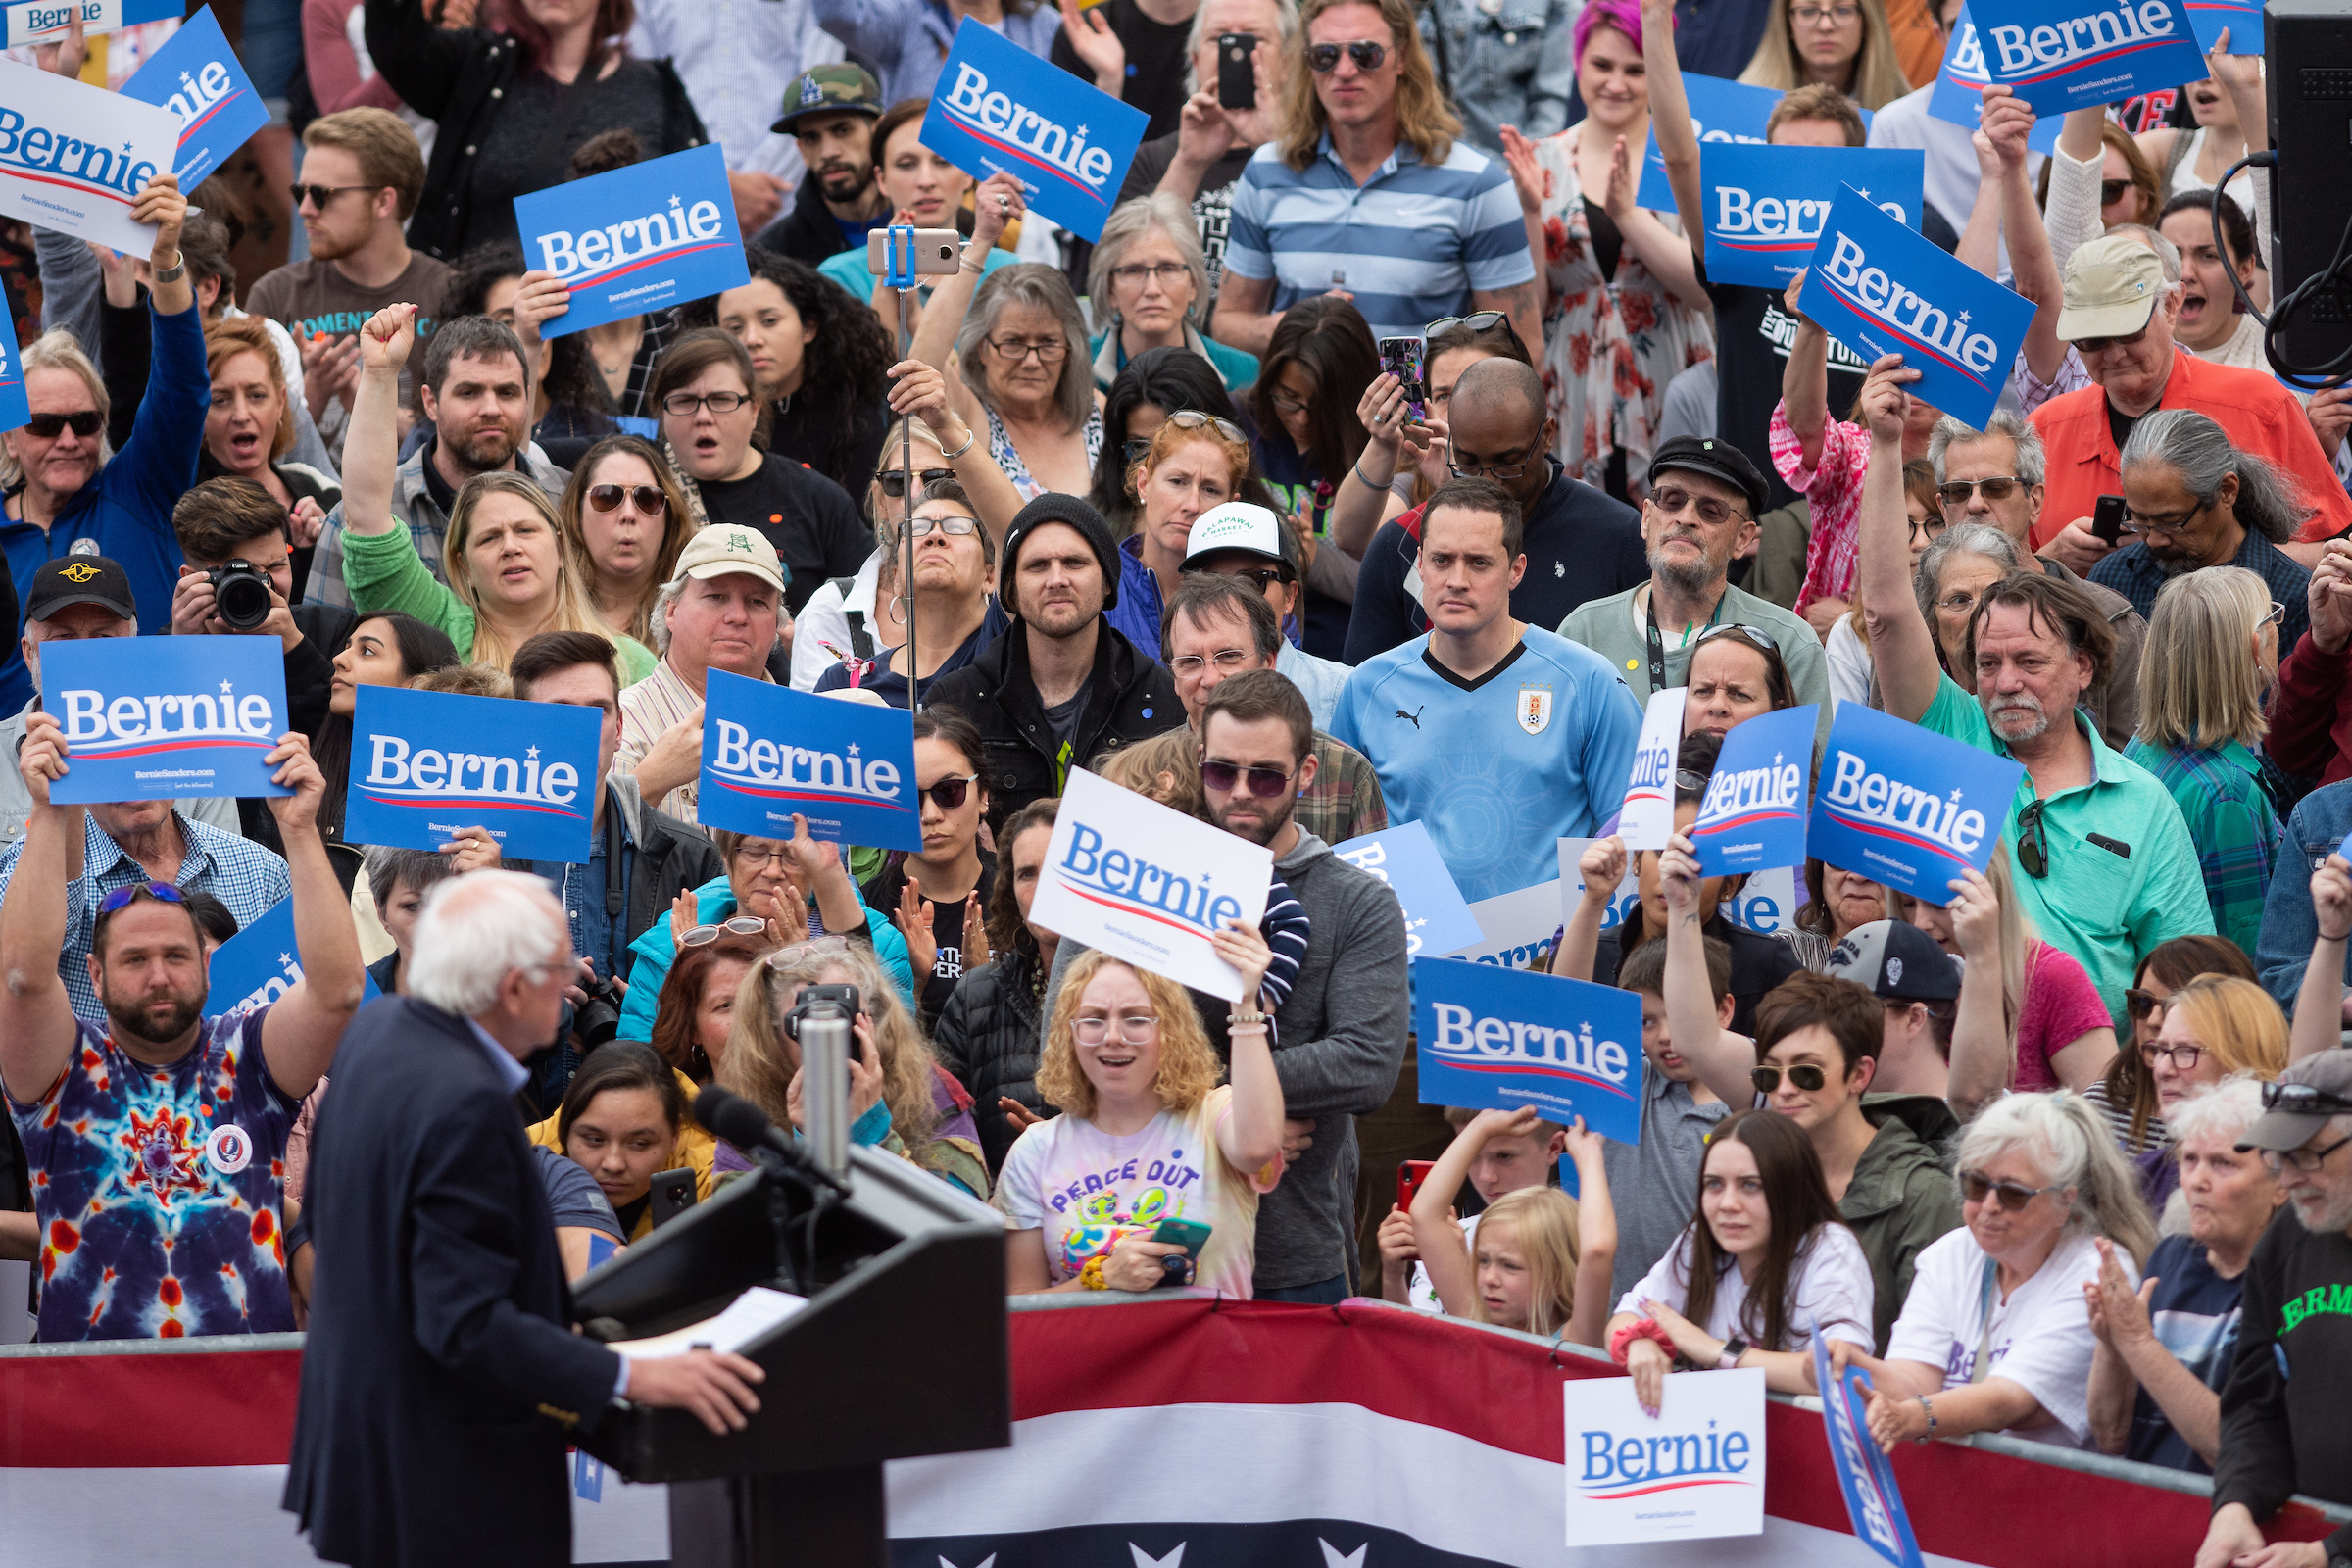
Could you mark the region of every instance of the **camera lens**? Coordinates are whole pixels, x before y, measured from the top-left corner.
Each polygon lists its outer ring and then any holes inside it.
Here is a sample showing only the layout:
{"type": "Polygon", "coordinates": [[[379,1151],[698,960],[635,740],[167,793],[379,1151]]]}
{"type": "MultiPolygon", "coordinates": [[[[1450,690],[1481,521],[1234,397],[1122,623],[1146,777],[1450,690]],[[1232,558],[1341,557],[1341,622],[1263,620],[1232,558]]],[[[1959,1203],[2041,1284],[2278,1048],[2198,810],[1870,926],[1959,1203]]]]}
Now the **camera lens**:
{"type": "Polygon", "coordinates": [[[217,612],[223,623],[235,630],[250,631],[260,626],[272,612],[271,589],[268,579],[253,567],[242,563],[235,563],[213,573],[217,612]]]}

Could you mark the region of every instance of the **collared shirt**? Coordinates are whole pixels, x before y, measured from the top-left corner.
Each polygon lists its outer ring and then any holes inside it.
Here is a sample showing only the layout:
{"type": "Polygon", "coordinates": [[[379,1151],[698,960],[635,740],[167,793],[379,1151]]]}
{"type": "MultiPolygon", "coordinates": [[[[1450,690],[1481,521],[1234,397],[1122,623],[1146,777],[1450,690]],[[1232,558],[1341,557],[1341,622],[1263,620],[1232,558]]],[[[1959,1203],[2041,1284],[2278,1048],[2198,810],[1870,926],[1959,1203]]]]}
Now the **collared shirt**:
{"type": "MultiPolygon", "coordinates": [[[[0,721],[0,841],[21,838],[35,807],[17,764],[30,715],[41,708],[37,695],[13,716],[0,721]]],[[[228,797],[203,797],[180,803],[184,813],[232,834],[241,831],[236,800],[228,797]]]]}
{"type": "MultiPolygon", "coordinates": [[[[178,830],[184,849],[174,885],[208,893],[224,904],[242,929],[291,896],[290,874],[285,860],[271,851],[173,810],[171,824],[178,830]]],[[[92,951],[99,905],[108,893],[150,881],[149,873],[101,829],[94,814],[85,813],[84,875],[66,884],[67,924],[58,966],[76,1016],[104,1031],[112,1025],[91,982],[87,959],[92,951]]],[[[0,853],[0,902],[4,900],[24,845],[22,838],[0,853]]]]}
{"type": "MultiPolygon", "coordinates": [[[[422,443],[396,470],[392,510],[406,523],[417,557],[434,580],[445,584],[444,544],[448,522],[446,504],[435,497],[435,490],[449,488],[429,463],[438,437],[422,443]]],[[[340,501],[328,514],[315,551],[305,594],[305,602],[355,609],[344,577],[345,511],[340,501]]],[[[568,471],[555,466],[533,445],[516,455],[515,467],[546,490],[552,503],[559,505],[570,477],[568,471]]]]}
{"type": "Polygon", "coordinates": [[[2213,749],[2157,748],[2134,736],[2123,755],[2161,781],[2173,798],[2194,844],[2216,930],[2252,954],[2258,946],[2266,898],[2278,852],[2279,822],[2275,806],[2261,779],[2261,764],[2250,750],[2234,739],[2213,749]]]}
{"type": "Polygon", "coordinates": [[[1804,461],[1802,440],[1788,423],[1785,402],[1775,406],[1768,428],[1770,461],[1782,478],[1808,500],[1810,519],[1804,577],[1795,608],[1800,614],[1818,598],[1847,599],[1853,592],[1858,554],[1858,514],[1870,459],[1871,438],[1867,428],[1832,416],[1825,422],[1818,459],[1809,468],[1804,461]]]}
{"type": "MultiPolygon", "coordinates": [[[[704,702],[703,695],[690,687],[665,657],[647,677],[621,692],[621,730],[612,771],[619,775],[634,775],[641,760],[666,729],[688,718],[704,702]]],[[[688,823],[698,823],[699,777],[676,787],[658,805],[658,808],[688,823]]],[[[763,668],[759,678],[769,680],[763,668]]]]}
{"type": "Polygon", "coordinates": [[[1534,281],[1535,271],[1514,188],[1504,165],[1457,140],[1441,166],[1425,166],[1409,144],[1400,143],[1360,187],[1338,156],[1326,131],[1308,168],[1295,171],[1282,157],[1279,140],[1262,146],[1248,165],[1234,194],[1225,267],[1230,275],[1276,282],[1269,310],[1278,315],[1299,300],[1345,287],[1377,335],[1417,334],[1428,320],[1469,310],[1472,291],[1496,292],[1534,281]],[[1398,244],[1400,233],[1413,236],[1410,246],[1398,244]]]}
{"type": "MultiPolygon", "coordinates": [[[[2095,726],[2070,714],[2090,744],[2095,771],[2094,782],[2038,798],[2031,773],[2021,776],[2003,824],[2011,878],[2021,906],[2044,939],[2078,959],[2108,1004],[2120,1036],[2129,1030],[2124,999],[2140,957],[2165,940],[2215,930],[2196,847],[2169,791],[2161,781],[2109,747],[2095,726]],[[2039,798],[2047,876],[2032,877],[2017,858],[2018,815],[2039,798]],[[2121,847],[2122,854],[2090,841],[2095,834],[2121,847]]],[[[1930,730],[2006,758],[2010,749],[1994,734],[1979,702],[1946,676],[1919,724],[1930,730]]]]}
{"type": "Polygon", "coordinates": [[[1318,761],[1315,780],[1298,796],[1293,818],[1301,830],[1334,845],[1358,837],[1383,831],[1390,824],[1377,771],[1366,757],[1317,728],[1313,735],[1309,753],[1318,761]]]}
{"type": "MultiPolygon", "coordinates": [[[[2258,532],[2247,528],[2238,550],[2224,564],[2251,569],[2264,579],[2274,600],[2282,606],[2284,613],[2278,628],[2278,655],[2283,661],[2309,628],[2309,571],[2258,532]]],[[[2087,574],[2088,580],[2105,586],[2126,598],[2142,617],[2152,621],[2156,599],[2163,586],[2177,575],[2151,555],[2143,541],[2137,540],[2100,559],[2087,574]]]]}
{"type": "Polygon", "coordinates": [[[1613,1267],[1612,1300],[1634,1287],[1656,1259],[1671,1250],[1692,1218],[1695,1180],[1710,1134],[1733,1108],[1719,1100],[1698,1102],[1690,1085],[1671,1080],[1650,1061],[1644,1066],[1640,1137],[1634,1145],[1605,1140],[1603,1155],[1618,1227],[1619,1248],[1613,1267]]]}
{"type": "Polygon", "coordinates": [[[528,1070],[475,1020],[469,1017],[466,1020],[474,1037],[489,1058],[507,1093],[518,1093],[529,1081],[528,1070]]]}
{"type": "Polygon", "coordinates": [[[1313,724],[1318,728],[1327,728],[1331,722],[1341,694],[1353,666],[1308,654],[1285,638],[1278,645],[1275,669],[1297,686],[1308,703],[1313,724]]]}

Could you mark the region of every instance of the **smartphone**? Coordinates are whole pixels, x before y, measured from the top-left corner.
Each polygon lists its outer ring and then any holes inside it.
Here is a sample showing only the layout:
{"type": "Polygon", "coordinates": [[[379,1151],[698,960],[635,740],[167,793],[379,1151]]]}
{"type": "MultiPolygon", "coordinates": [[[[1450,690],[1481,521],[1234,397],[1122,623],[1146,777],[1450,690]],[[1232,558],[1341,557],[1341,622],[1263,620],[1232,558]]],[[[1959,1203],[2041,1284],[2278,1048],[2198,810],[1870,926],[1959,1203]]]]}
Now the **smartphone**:
{"type": "Polygon", "coordinates": [[[1228,110],[1250,110],[1257,106],[1252,57],[1258,42],[1256,35],[1247,32],[1227,32],[1217,36],[1218,78],[1217,85],[1219,107],[1228,110]]]}
{"type": "Polygon", "coordinates": [[[1417,335],[1379,338],[1376,345],[1382,371],[1396,376],[1402,385],[1408,417],[1417,422],[1426,419],[1425,340],[1417,335]]]}
{"type": "MultiPolygon", "coordinates": [[[[919,229],[912,230],[913,271],[917,276],[952,275],[959,269],[962,243],[960,235],[953,229],[919,229]]],[[[878,277],[890,271],[890,261],[887,254],[890,232],[887,227],[876,227],[867,232],[867,261],[869,272],[878,277]]]]}
{"type": "Polygon", "coordinates": [[[2126,499],[2120,495],[2101,495],[2096,502],[2090,531],[2094,536],[2111,546],[2119,545],[2122,541],[2126,510],[2126,499]]]}
{"type": "Polygon", "coordinates": [[[1399,1163],[1397,1183],[1397,1206],[1409,1211],[1419,1189],[1425,1183],[1434,1167],[1435,1160],[1406,1160],[1399,1163]]]}
{"type": "Polygon", "coordinates": [[[1161,1221],[1151,1238],[1154,1243],[1183,1246],[1186,1250],[1186,1255],[1197,1260],[1214,1229],[1206,1224],[1180,1219],[1168,1219],[1161,1221]]]}
{"type": "Polygon", "coordinates": [[[651,1179],[650,1200],[651,1224],[656,1229],[677,1217],[698,1201],[696,1174],[691,1168],[679,1168],[658,1173],[651,1179]]]}

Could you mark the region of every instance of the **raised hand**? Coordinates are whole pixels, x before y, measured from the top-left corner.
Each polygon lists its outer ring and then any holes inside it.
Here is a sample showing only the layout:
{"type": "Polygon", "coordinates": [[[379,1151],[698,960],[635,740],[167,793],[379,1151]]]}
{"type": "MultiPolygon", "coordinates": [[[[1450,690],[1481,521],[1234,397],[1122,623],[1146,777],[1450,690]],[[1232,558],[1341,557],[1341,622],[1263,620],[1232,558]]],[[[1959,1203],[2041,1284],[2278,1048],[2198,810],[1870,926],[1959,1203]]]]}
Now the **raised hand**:
{"type": "Polygon", "coordinates": [[[1115,97],[1122,96],[1127,65],[1125,47],[1099,9],[1081,10],[1074,0],[1059,0],[1063,33],[1082,63],[1093,73],[1096,87],[1115,97]]]}
{"type": "Polygon", "coordinates": [[[1907,383],[1919,379],[1920,371],[1905,367],[1899,354],[1882,356],[1870,368],[1860,397],[1862,421],[1877,443],[1900,443],[1910,412],[1910,396],[1905,389],[1907,383]]]}
{"type": "Polygon", "coordinates": [[[311,755],[309,740],[300,732],[287,732],[264,759],[265,764],[273,767],[272,782],[292,790],[292,795],[270,798],[269,804],[284,837],[290,838],[295,832],[313,829],[325,789],[324,774],[311,755]]]}
{"type": "Polygon", "coordinates": [[[396,373],[406,366],[416,339],[417,307],[409,303],[397,303],[376,312],[363,326],[357,338],[362,370],[396,373]]]}
{"type": "Polygon", "coordinates": [[[2352,933],[2352,865],[2341,853],[2331,853],[2313,874],[2310,888],[2317,931],[2322,940],[2342,942],[2352,933]]]}
{"type": "Polygon", "coordinates": [[[904,884],[898,910],[892,915],[906,944],[911,971],[917,978],[919,992],[921,980],[935,972],[938,949],[933,932],[934,904],[923,896],[910,875],[904,884]]]}
{"type": "Polygon", "coordinates": [[[993,956],[987,934],[985,913],[979,894],[975,890],[965,901],[962,936],[961,966],[965,974],[990,962],[993,956]]]}
{"type": "Polygon", "coordinates": [[[1626,874],[1628,858],[1622,836],[1613,835],[1591,843],[1580,858],[1580,870],[1584,883],[1584,898],[1588,903],[1606,904],[1612,901],[1626,874]]]}
{"type": "Polygon", "coordinates": [[[995,247],[1005,229],[1024,216],[1026,208],[1025,194],[1021,181],[1011,175],[999,173],[982,182],[975,194],[974,221],[970,252],[983,260],[978,264],[984,266],[987,253],[995,247]]]}
{"type": "Polygon", "coordinates": [[[1505,124],[1500,127],[1502,150],[1524,215],[1538,215],[1544,199],[1551,193],[1552,183],[1550,172],[1543,167],[1537,156],[1534,142],[1521,133],[1515,125],[1505,124]]]}

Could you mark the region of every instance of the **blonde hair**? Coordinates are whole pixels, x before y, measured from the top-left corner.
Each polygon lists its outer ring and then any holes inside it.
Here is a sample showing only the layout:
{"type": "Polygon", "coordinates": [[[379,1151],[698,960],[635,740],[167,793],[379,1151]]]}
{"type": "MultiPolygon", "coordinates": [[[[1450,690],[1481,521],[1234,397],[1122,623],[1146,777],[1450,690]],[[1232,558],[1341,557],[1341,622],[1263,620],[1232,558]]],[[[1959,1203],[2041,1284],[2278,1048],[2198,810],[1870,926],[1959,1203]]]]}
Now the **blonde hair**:
{"type": "Polygon", "coordinates": [[[2271,588],[2257,573],[2242,567],[2213,565],[2168,580],[2158,592],[2149,619],[2145,651],[2140,667],[2138,738],[2155,748],[2211,749],[2231,740],[2250,747],[2266,733],[2262,678],[2252,654],[2252,643],[2269,614],[2271,588]]]}
{"type": "Polygon", "coordinates": [[[1412,148],[1422,163],[1434,167],[1446,163],[1463,126],[1439,88],[1430,59],[1421,42],[1414,0],[1306,0],[1299,8],[1298,44],[1285,93],[1280,143],[1283,160],[1294,170],[1303,171],[1313,163],[1329,122],[1315,90],[1315,75],[1302,59],[1312,23],[1322,12],[1344,4],[1371,3],[1378,9],[1401,67],[1395,101],[1397,141],[1412,148]]]}
{"type": "Polygon", "coordinates": [[[788,1090],[796,1069],[784,1043],[783,1019],[789,1010],[788,999],[800,986],[845,982],[858,988],[860,1007],[872,1022],[892,1127],[909,1152],[932,1138],[939,1118],[934,1100],[934,1056],[892,983],[868,949],[836,937],[826,937],[779,948],[752,966],[741,982],[716,1082],[760,1104],[778,1125],[788,1125],[788,1090]]]}
{"type": "MultiPolygon", "coordinates": [[[[45,332],[20,351],[21,371],[26,381],[35,369],[60,369],[74,374],[84,383],[101,417],[98,467],[101,471],[114,454],[106,432],[112,405],[101,375],[70,330],[60,327],[45,332]]],[[[13,450],[0,443],[0,488],[13,489],[25,480],[23,468],[13,450]]]]}
{"type": "Polygon", "coordinates": [[[296,435],[292,405],[281,360],[262,318],[246,316],[214,321],[205,328],[208,378],[220,375],[223,364],[240,353],[257,355],[265,368],[266,376],[280,399],[280,413],[271,439],[270,458],[273,463],[292,448],[296,435]]]}
{"type": "Polygon", "coordinates": [[[489,623],[467,555],[474,513],[484,496],[496,494],[517,497],[533,508],[554,541],[557,561],[556,603],[551,616],[530,634],[551,631],[591,632],[613,642],[614,634],[593,608],[584,583],[586,574],[551,500],[536,481],[519,471],[500,470],[476,474],[459,491],[451,510],[444,543],[444,574],[450,590],[475,613],[474,640],[466,658],[504,670],[514,654],[489,623]]]}
{"type": "Polygon", "coordinates": [[[627,634],[645,643],[653,636],[653,608],[673,575],[678,556],[703,522],[689,507],[682,488],[662,450],[640,437],[626,433],[602,439],[583,456],[573,471],[558,511],[567,555],[581,565],[583,584],[594,584],[598,570],[585,538],[585,514],[588,491],[596,485],[595,471],[612,458],[633,458],[645,465],[665,501],[662,534],[648,584],[632,609],[627,634]]]}
{"type": "Polygon", "coordinates": [[[381,108],[362,107],[327,115],[312,122],[302,133],[306,148],[333,147],[350,153],[359,164],[362,176],[370,186],[394,188],[398,197],[396,215],[404,223],[414,215],[426,179],[426,165],[415,132],[399,116],[381,108]]]}
{"type": "Polygon", "coordinates": [[[1193,1110],[1221,1080],[1222,1066],[1204,1032],[1187,992],[1173,981],[1152,972],[1137,969],[1100,951],[1088,951],[1071,964],[1062,982],[1034,1083],[1045,1101],[1081,1119],[1093,1117],[1097,1103],[1095,1088],[1077,1059],[1073,1024],[1087,986],[1102,970],[1114,965],[1134,972],[1157,1013],[1160,1060],[1151,1089],[1163,1108],[1180,1114],[1193,1110]]]}
{"type": "Polygon", "coordinates": [[[2244,1073],[2263,1081],[2275,1081],[2288,1064],[2288,1025],[2278,1004],[2260,985],[2233,976],[2205,973],[2176,991],[2165,1004],[2167,1012],[2181,1010],[2198,1043],[2218,1060],[2225,1075],[2244,1073]]]}
{"type": "Polygon", "coordinates": [[[1117,786],[1198,818],[1206,819],[1206,797],[1199,775],[1198,736],[1188,725],[1116,750],[1095,759],[1093,772],[1117,786]]]}
{"type": "Polygon", "coordinates": [[[405,683],[409,689],[434,693],[452,694],[511,700],[514,695],[512,679],[504,667],[477,663],[455,663],[416,674],[405,683]]]}
{"type": "MultiPolygon", "coordinates": [[[[1554,1187],[1537,1186],[1510,1192],[1483,1210],[1472,1244],[1472,1265],[1475,1273],[1477,1244],[1498,1227],[1510,1230],[1529,1276],[1527,1333],[1548,1337],[1562,1330],[1573,1316],[1576,1273],[1582,1255],[1578,1201],[1554,1187]]],[[[1470,1320],[1493,1323],[1482,1292],[1472,1291],[1470,1320]]]]}
{"type": "MultiPolygon", "coordinates": [[[[1889,24],[1880,0],[1850,0],[1858,6],[1864,34],[1845,95],[1873,113],[1912,90],[1903,74],[1891,41],[1889,24]]],[[[1789,0],[1772,0],[1768,20],[1754,56],[1738,78],[1740,82],[1792,92],[1809,84],[1792,40],[1793,25],[1788,16],[1789,0]]]]}

